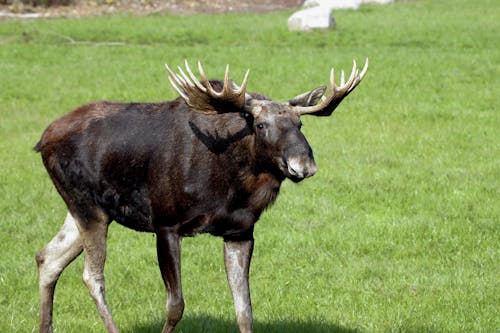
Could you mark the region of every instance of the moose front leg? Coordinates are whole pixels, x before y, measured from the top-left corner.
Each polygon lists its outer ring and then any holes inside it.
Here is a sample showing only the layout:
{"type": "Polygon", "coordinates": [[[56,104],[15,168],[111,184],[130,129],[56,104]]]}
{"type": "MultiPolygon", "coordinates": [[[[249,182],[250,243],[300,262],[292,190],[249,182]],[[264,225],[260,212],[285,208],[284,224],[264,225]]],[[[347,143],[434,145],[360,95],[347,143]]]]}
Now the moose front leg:
{"type": "Polygon", "coordinates": [[[224,243],[224,259],[226,272],[229,285],[232,293],[238,326],[241,333],[252,333],[252,311],[249,287],[249,270],[254,242],[253,240],[239,241],[230,241],[226,240],[224,243]]]}
{"type": "Polygon", "coordinates": [[[162,333],[171,333],[183,314],[184,308],[184,304],[181,281],[180,255],[181,247],[181,240],[180,236],[170,231],[166,228],[160,228],[156,231],[157,237],[157,252],[160,269],[167,291],[167,318],[162,333]]]}

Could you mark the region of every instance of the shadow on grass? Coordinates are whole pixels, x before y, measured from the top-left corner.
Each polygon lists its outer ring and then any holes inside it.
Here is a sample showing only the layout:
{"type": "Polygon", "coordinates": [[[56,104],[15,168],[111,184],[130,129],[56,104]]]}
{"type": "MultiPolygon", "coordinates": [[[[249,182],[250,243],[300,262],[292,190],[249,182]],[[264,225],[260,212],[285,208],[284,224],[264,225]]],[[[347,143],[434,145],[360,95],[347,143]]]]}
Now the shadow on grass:
{"type": "MultiPolygon", "coordinates": [[[[254,322],[254,331],[258,333],[260,332],[265,333],[302,333],[306,332],[311,333],[359,333],[359,331],[332,324],[309,321],[278,320],[278,321],[266,323],[258,322],[254,322]]],[[[234,321],[202,315],[200,316],[185,316],[179,323],[174,331],[176,333],[219,333],[238,332],[236,321],[234,321]]],[[[125,333],[160,333],[163,326],[163,322],[156,322],[148,324],[140,324],[130,330],[125,331],[125,333]]]]}

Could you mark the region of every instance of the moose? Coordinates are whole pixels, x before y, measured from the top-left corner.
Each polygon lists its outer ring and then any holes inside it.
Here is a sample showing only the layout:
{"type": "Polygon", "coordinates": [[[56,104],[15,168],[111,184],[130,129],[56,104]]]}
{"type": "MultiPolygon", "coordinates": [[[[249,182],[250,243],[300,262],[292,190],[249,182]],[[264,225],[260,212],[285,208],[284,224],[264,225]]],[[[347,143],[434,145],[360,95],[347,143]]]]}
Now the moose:
{"type": "Polygon", "coordinates": [[[342,70],[340,86],[336,84],[333,67],[330,74],[330,89],[322,86],[283,102],[276,102],[260,94],[246,92],[249,70],[245,75],[240,86],[230,79],[228,65],[223,80],[208,80],[202,65],[198,62],[199,80],[187,63],[175,73],[167,64],[168,79],[180,96],[172,101],[157,103],[123,103],[104,101],[83,105],[49,124],[34,149],[40,153],[51,180],[67,206],[68,210],[63,226],[51,241],[36,254],[39,276],[40,308],[40,333],[52,332],[53,301],[56,284],[61,273],[77,257],[85,251],[83,277],[108,332],[119,332],[105,299],[104,271],[108,226],[113,221],[135,230],[156,234],[157,258],[167,292],[166,319],[162,332],[170,333],[182,317],[184,309],[180,263],[182,238],[206,233],[223,238],[225,268],[240,332],[252,332],[252,311],[249,287],[249,269],[254,243],[254,226],[263,211],[273,203],[285,178],[297,183],[317,172],[312,150],[301,130],[301,115],[330,116],[343,99],[357,87],[368,70],[368,58],[361,72],[354,61],[350,77],[346,80],[342,70]]]}

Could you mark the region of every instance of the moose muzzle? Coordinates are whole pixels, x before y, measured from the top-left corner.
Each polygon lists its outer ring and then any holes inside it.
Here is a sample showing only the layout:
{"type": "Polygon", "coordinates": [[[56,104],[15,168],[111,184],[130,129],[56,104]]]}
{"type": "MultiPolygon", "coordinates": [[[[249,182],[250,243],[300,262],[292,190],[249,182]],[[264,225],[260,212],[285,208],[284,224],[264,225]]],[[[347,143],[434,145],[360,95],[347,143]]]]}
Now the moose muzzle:
{"type": "Polygon", "coordinates": [[[300,157],[291,157],[286,162],[289,175],[290,179],[296,182],[300,181],[315,174],[317,170],[316,164],[313,158],[307,157],[308,158],[300,157]]]}

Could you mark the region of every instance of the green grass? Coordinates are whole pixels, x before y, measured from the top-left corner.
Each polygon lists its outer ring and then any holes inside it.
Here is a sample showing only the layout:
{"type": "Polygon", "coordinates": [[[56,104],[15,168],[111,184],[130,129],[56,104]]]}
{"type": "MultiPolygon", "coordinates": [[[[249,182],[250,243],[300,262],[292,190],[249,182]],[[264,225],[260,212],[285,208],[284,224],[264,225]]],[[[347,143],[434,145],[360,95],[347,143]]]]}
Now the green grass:
{"type": "MultiPolygon", "coordinates": [[[[500,332],[500,116],[498,112],[500,83],[500,6],[497,1],[410,1],[386,6],[364,6],[358,11],[336,11],[337,30],[292,34],[285,29],[288,12],[259,15],[112,17],[0,22],[0,332],[30,332],[38,330],[38,288],[34,254],[58,231],[66,210],[46,175],[39,156],[31,151],[46,126],[56,117],[90,100],[155,101],[173,99],[176,94],[168,83],[163,64],[180,65],[184,59],[202,60],[209,75],[221,77],[225,64],[230,62],[234,79],[239,82],[246,68],[251,68],[249,88],[282,101],[327,82],[329,67],[350,68],[351,59],[370,58],[370,69],[365,80],[330,119],[304,117],[304,131],[315,152],[319,170],[316,176],[298,185],[285,181],[276,204],[264,214],[255,229],[256,245],[251,271],[251,284],[256,332],[500,332]],[[119,41],[123,46],[102,45],[119,41]]],[[[113,224],[110,229],[106,270],[108,301],[122,333],[159,332],[163,326],[165,294],[156,261],[154,235],[137,233],[113,224]]],[[[176,332],[236,332],[233,309],[223,267],[222,240],[208,236],[199,236],[183,241],[183,280],[187,311],[176,332]]],[[[55,332],[102,332],[104,328],[81,278],[81,257],[63,273],[56,292],[55,332]]]]}

